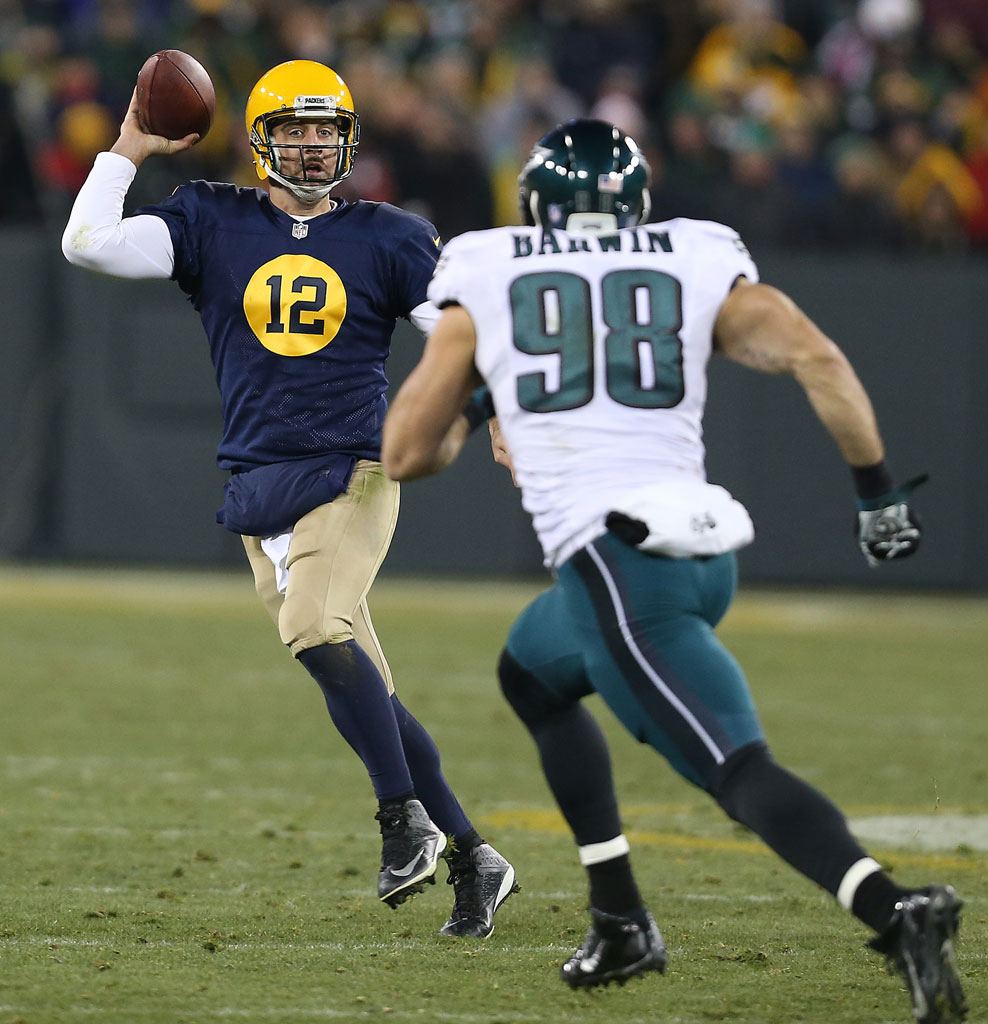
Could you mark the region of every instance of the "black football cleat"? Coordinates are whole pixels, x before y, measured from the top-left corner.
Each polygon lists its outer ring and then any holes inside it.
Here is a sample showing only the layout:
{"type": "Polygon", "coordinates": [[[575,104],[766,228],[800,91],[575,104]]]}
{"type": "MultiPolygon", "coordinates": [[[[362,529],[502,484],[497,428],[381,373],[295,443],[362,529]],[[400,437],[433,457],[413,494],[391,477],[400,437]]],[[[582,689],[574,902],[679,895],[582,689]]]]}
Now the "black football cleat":
{"type": "Polygon", "coordinates": [[[890,923],[882,933],[868,943],[870,948],[886,956],[890,973],[897,972],[904,979],[913,1003],[913,1016],[919,1024],[943,1024],[964,1019],[967,1009],[964,993],[956,969],[954,949],[954,939],[959,926],[962,903],[951,886],[932,886],[911,894],[897,904],[890,923]]]}
{"type": "Polygon", "coordinates": [[[494,926],[494,915],[502,903],[514,892],[520,891],[512,865],[487,843],[483,843],[464,853],[451,849],[446,856],[449,872],[448,882],[454,889],[454,905],[449,919],[439,931],[443,935],[461,937],[485,938],[492,933],[494,926]]]}
{"type": "Polygon", "coordinates": [[[664,972],[667,960],[665,943],[651,914],[646,911],[648,925],[644,928],[632,918],[606,913],[591,907],[590,912],[592,922],[584,943],[561,968],[561,979],[574,988],[589,988],[600,985],[607,986],[614,980],[621,986],[629,979],[653,971],[664,972]]]}
{"type": "Polygon", "coordinates": [[[378,895],[380,900],[394,909],[410,897],[423,890],[426,884],[434,884],[438,860],[446,845],[446,836],[430,819],[420,801],[412,798],[393,810],[381,810],[375,816],[380,824],[383,843],[381,867],[378,880],[378,895]]]}

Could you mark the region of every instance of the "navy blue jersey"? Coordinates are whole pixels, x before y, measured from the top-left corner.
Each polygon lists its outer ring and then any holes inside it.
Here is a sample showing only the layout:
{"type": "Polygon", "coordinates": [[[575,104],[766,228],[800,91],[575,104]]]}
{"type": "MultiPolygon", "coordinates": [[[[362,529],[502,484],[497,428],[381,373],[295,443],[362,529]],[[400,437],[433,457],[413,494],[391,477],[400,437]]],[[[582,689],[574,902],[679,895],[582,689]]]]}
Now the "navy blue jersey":
{"type": "Polygon", "coordinates": [[[168,226],[175,253],[174,278],[190,298],[205,326],[222,401],[224,430],[218,453],[218,466],[235,471],[331,453],[378,459],[388,384],[384,367],[396,321],[422,302],[439,253],[439,236],[429,221],[384,203],[338,201],[336,209],[300,223],[277,208],[262,190],[198,181],[180,187],[168,200],[136,211],[161,217],[168,226]]]}

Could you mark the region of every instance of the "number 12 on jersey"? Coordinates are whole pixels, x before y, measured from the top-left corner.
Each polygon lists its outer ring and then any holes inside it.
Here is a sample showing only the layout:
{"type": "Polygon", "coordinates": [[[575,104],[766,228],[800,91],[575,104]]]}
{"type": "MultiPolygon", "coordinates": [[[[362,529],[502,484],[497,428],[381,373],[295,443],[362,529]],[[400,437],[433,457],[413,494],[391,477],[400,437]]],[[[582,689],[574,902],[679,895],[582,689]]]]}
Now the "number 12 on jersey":
{"type": "MultiPolygon", "coordinates": [[[[607,330],[603,346],[606,393],[615,401],[627,407],[653,409],[674,407],[685,397],[680,332],[682,325],[682,287],[676,278],[658,271],[638,269],[611,271],[600,280],[599,311],[607,330]]],[[[513,323],[513,345],[521,352],[533,355],[559,355],[559,388],[549,392],[545,372],[525,373],[517,378],[517,396],[520,407],[535,414],[576,409],[590,402],[594,393],[594,301],[590,281],[571,272],[552,271],[529,274],[515,279],[509,291],[513,323]]]]}

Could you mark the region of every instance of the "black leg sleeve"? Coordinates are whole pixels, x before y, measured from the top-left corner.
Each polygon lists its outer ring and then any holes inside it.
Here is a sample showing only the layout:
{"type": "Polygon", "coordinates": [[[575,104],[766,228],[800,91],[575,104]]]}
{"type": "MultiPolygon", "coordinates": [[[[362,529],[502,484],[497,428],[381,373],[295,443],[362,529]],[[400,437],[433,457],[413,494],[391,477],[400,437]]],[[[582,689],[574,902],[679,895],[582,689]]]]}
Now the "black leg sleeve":
{"type": "Polygon", "coordinates": [[[621,834],[621,827],[612,775],[610,755],[605,737],[597,722],[578,701],[565,701],[548,691],[535,676],[527,672],[505,650],[500,661],[498,671],[501,688],[507,700],[531,733],[539,753],[545,778],[579,846],[605,842],[621,834]]]}
{"type": "Polygon", "coordinates": [[[867,855],[851,834],[844,817],[837,807],[818,791],[776,763],[764,743],[754,743],[739,750],[725,762],[711,787],[712,793],[727,814],[759,835],[771,849],[798,871],[835,896],[847,870],[855,863],[867,855]]]}

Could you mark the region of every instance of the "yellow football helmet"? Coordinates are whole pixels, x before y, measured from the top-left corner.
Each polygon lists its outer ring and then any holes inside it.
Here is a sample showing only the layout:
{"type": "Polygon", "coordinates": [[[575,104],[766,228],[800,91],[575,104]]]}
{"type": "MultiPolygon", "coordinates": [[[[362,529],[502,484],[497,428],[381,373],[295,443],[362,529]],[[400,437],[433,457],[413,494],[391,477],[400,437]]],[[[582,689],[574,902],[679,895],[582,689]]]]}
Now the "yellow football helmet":
{"type": "Polygon", "coordinates": [[[261,181],[270,176],[301,198],[311,201],[320,199],[352,172],[360,131],[351,93],[342,78],[325,64],[307,60],[292,60],[274,67],[262,76],[251,91],[247,100],[245,121],[256,172],[261,181]],[[310,149],[314,147],[276,144],[272,141],[271,128],[281,121],[301,119],[335,120],[339,131],[339,143],[331,148],[337,149],[336,171],[329,180],[307,178],[301,161],[301,177],[284,174],[281,168],[280,151],[287,149],[310,149]]]}

